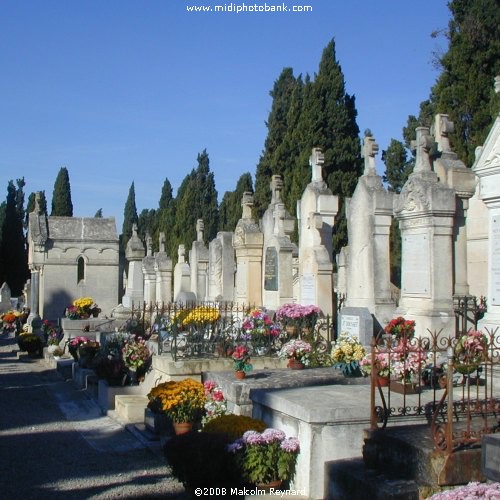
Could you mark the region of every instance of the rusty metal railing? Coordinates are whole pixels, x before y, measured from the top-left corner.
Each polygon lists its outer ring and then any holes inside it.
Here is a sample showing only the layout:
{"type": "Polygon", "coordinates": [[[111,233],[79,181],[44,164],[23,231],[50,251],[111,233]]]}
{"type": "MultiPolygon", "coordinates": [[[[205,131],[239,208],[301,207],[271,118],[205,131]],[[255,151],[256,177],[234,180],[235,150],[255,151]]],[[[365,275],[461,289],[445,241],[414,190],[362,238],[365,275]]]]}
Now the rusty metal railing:
{"type": "Polygon", "coordinates": [[[392,423],[405,419],[427,423],[436,449],[448,454],[462,448],[477,445],[484,435],[500,431],[500,328],[481,332],[471,329],[467,332],[460,331],[453,337],[444,336],[441,332],[428,333],[427,337],[416,339],[407,339],[401,342],[388,335],[381,335],[372,341],[371,352],[372,366],[376,367],[371,374],[371,428],[385,428],[392,423]],[[401,364],[412,355],[425,353],[425,359],[405,382],[401,380],[401,364]],[[378,375],[377,360],[385,360],[393,366],[387,387],[383,387],[378,375]],[[399,366],[399,371],[394,367],[399,366]]]}

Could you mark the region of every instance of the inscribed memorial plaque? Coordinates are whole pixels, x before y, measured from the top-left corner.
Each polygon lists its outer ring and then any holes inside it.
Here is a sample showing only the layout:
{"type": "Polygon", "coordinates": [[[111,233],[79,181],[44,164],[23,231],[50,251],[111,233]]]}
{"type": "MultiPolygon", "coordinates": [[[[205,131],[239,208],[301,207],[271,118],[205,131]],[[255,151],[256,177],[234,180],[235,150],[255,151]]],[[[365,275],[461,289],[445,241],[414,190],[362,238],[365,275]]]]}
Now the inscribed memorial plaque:
{"type": "Polygon", "coordinates": [[[265,260],[265,273],[264,286],[265,290],[274,291],[278,291],[278,262],[277,251],[275,247],[269,247],[266,249],[265,260]]]}
{"type": "Polygon", "coordinates": [[[307,305],[314,305],[316,302],[316,291],[314,274],[303,274],[301,280],[301,300],[302,304],[307,305]]]}
{"type": "Polygon", "coordinates": [[[402,289],[405,294],[413,294],[426,296],[430,296],[431,291],[430,266],[431,268],[429,235],[424,233],[406,235],[403,239],[402,246],[402,289]]]}
{"type": "Polygon", "coordinates": [[[352,315],[347,315],[341,314],[341,333],[347,333],[351,336],[359,340],[360,326],[360,317],[352,315]]]}

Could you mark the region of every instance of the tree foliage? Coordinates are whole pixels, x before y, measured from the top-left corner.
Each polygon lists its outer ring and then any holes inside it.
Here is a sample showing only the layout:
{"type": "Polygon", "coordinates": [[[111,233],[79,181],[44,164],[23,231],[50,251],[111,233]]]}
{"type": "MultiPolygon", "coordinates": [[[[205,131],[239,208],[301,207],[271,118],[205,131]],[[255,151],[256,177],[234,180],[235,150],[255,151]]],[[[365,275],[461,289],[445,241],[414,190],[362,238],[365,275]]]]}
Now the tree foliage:
{"type": "Polygon", "coordinates": [[[25,212],[24,207],[24,189],[25,183],[24,178],[17,179],[16,186],[12,180],[8,183],[6,201],[2,206],[0,218],[1,220],[1,236],[0,253],[2,265],[0,272],[0,283],[7,282],[11,290],[12,296],[20,296],[29,273],[27,261],[26,241],[24,231],[25,212]]]}
{"type": "Polygon", "coordinates": [[[251,174],[247,172],[241,175],[237,183],[235,191],[229,191],[225,193],[219,207],[219,229],[222,231],[234,231],[235,228],[242,214],[242,210],[241,203],[244,192],[253,192],[253,184],[251,174]]]}
{"type": "Polygon", "coordinates": [[[341,211],[333,238],[336,252],[347,242],[347,226],[343,206],[345,198],[351,195],[362,172],[360,153],[359,129],[356,122],[355,97],[346,93],[343,73],[335,55],[335,45],[333,39],[323,51],[317,75],[312,80],[307,74],[303,81],[301,77],[294,78],[291,69],[284,70],[276,82],[271,93],[273,104],[267,124],[268,132],[263,153],[257,167],[255,188],[256,212],[260,217],[266,208],[270,198],[269,185],[272,174],[282,174],[284,183],[283,199],[287,208],[292,214],[296,214],[296,203],[311,178],[309,159],[313,146],[322,148],[325,158],[323,173],[326,181],[332,192],[340,197],[341,211]]]}
{"type": "Polygon", "coordinates": [[[494,91],[494,78],[500,74],[500,11],[497,0],[451,0],[448,5],[452,15],[447,31],[448,49],[439,59],[442,71],[436,83],[431,90],[430,99],[421,104],[419,120],[423,125],[430,125],[428,120],[438,113],[448,114],[455,125],[455,131],[451,137],[453,149],[468,166],[473,165],[476,147],[483,144],[493,121],[500,109],[500,98],[494,91]]]}
{"type": "Polygon", "coordinates": [[[125,251],[128,241],[132,235],[132,230],[133,224],[138,224],[138,217],[135,198],[135,187],[134,182],[132,182],[125,205],[124,212],[124,217],[122,229],[121,240],[121,249],[125,251]]]}
{"type": "Polygon", "coordinates": [[[60,216],[73,217],[73,206],[71,198],[71,191],[68,169],[62,166],[56,178],[53,191],[52,202],[51,216],[60,216]]]}

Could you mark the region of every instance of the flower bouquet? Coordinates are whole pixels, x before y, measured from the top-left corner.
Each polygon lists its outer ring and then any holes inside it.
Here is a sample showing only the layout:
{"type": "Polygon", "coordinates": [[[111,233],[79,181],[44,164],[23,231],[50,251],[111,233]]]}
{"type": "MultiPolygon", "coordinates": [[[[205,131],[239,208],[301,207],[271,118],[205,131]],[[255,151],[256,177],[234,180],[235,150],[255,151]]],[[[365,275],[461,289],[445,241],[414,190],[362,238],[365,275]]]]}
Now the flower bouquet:
{"type": "Polygon", "coordinates": [[[284,481],[293,479],[295,473],[297,458],[300,451],[299,439],[292,437],[286,437],[284,431],[268,428],[261,433],[256,431],[248,431],[244,433],[243,437],[228,446],[228,452],[236,454],[236,460],[242,471],[243,479],[258,486],[262,486],[277,481],[284,481]]]}
{"type": "Polygon", "coordinates": [[[390,359],[390,354],[384,350],[381,349],[376,352],[374,359],[374,364],[372,364],[372,355],[373,354],[369,353],[362,358],[359,363],[362,373],[366,375],[370,375],[375,368],[376,372],[376,376],[388,381],[391,374],[392,373],[390,359]]]}
{"type": "Polygon", "coordinates": [[[133,340],[126,340],[122,349],[123,357],[125,364],[128,368],[134,369],[136,370],[143,367],[150,361],[151,357],[151,353],[148,348],[145,341],[142,337],[138,337],[133,340]]]}
{"type": "Polygon", "coordinates": [[[174,315],[173,322],[177,323],[181,328],[186,328],[192,325],[197,326],[201,326],[215,322],[219,320],[221,316],[219,310],[214,307],[208,306],[199,306],[194,308],[182,310],[174,315]]]}
{"type": "Polygon", "coordinates": [[[85,336],[76,336],[78,337],[71,338],[67,340],[68,350],[71,355],[74,359],[76,362],[78,359],[78,352],[80,345],[85,344],[83,343],[91,342],[89,338],[85,336]]]}
{"type": "Polygon", "coordinates": [[[204,387],[206,402],[205,401],[204,415],[202,419],[202,426],[205,426],[209,422],[221,415],[225,415],[227,411],[227,403],[223,393],[222,388],[213,381],[204,381],[204,387]]]}
{"type": "Polygon", "coordinates": [[[244,318],[242,324],[243,338],[251,342],[258,350],[259,348],[269,346],[274,338],[278,337],[280,333],[280,327],[273,322],[265,310],[258,309],[254,309],[244,318]]]}
{"type": "Polygon", "coordinates": [[[321,309],[313,305],[305,305],[289,303],[280,306],[276,312],[276,319],[281,322],[283,326],[288,327],[286,326],[296,327],[302,329],[314,329],[318,318],[321,313],[321,309]]]}
{"type": "Polygon", "coordinates": [[[99,341],[89,340],[88,341],[80,343],[78,347],[78,364],[83,368],[91,368],[92,363],[100,348],[99,341]]]}
{"type": "Polygon", "coordinates": [[[453,365],[456,371],[464,375],[472,373],[479,369],[481,363],[487,359],[488,339],[481,331],[470,330],[468,333],[459,337],[455,346],[454,349],[453,365]]]}
{"type": "Polygon", "coordinates": [[[343,332],[336,341],[332,344],[332,354],[333,366],[338,369],[340,369],[345,376],[362,375],[360,371],[360,362],[366,354],[366,351],[362,344],[358,340],[347,333],[343,332]]]}
{"type": "Polygon", "coordinates": [[[251,371],[254,368],[250,362],[250,356],[248,347],[244,345],[239,345],[234,348],[232,355],[234,370],[237,372],[245,374],[251,371]]]}
{"type": "Polygon", "coordinates": [[[280,358],[284,358],[289,360],[289,366],[293,368],[294,361],[299,363],[305,366],[308,366],[310,361],[310,355],[312,351],[311,345],[307,342],[300,339],[292,339],[283,345],[281,349],[278,354],[280,358]]]}
{"type": "Polygon", "coordinates": [[[397,340],[404,339],[409,339],[413,338],[415,331],[415,321],[411,320],[405,320],[405,318],[400,316],[391,320],[386,326],[383,330],[388,334],[393,335],[397,340]]]}
{"type": "Polygon", "coordinates": [[[151,389],[147,396],[149,400],[148,406],[153,412],[166,414],[171,418],[174,423],[194,422],[200,420],[204,411],[206,399],[204,385],[190,378],[180,381],[170,381],[162,383],[151,389]]]}

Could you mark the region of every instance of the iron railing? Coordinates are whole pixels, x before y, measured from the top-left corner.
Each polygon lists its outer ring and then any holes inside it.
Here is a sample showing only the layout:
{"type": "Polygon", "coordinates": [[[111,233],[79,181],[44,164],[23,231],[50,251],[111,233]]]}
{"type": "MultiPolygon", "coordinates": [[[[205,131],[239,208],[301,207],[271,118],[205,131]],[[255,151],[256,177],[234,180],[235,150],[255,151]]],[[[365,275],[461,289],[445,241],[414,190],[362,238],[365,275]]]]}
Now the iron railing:
{"type": "Polygon", "coordinates": [[[422,419],[429,424],[435,448],[447,454],[462,448],[479,444],[484,435],[500,431],[500,329],[496,328],[478,333],[458,331],[454,337],[447,337],[440,332],[428,333],[427,337],[395,340],[391,335],[382,335],[372,340],[371,353],[372,366],[388,363],[392,372],[386,388],[378,376],[378,368],[371,371],[371,428],[385,428],[388,424],[405,419],[422,419]],[[463,351],[463,340],[474,341],[474,336],[479,347],[472,351],[463,351]],[[416,364],[417,370],[410,371],[410,358],[426,360],[416,364]],[[408,376],[404,377],[406,367],[408,376]]]}
{"type": "Polygon", "coordinates": [[[251,356],[276,356],[284,343],[293,338],[301,338],[309,342],[316,353],[325,353],[329,351],[334,335],[334,324],[330,316],[320,317],[312,328],[310,324],[297,322],[293,328],[280,325],[275,319],[272,311],[267,311],[271,319],[276,322],[280,332],[275,336],[264,336],[257,338],[248,335],[243,326],[245,318],[254,307],[248,305],[228,302],[181,303],[145,304],[133,310],[132,315],[133,320],[140,323],[140,330],[148,337],[153,336],[158,342],[158,355],[171,355],[173,360],[198,358],[211,358],[230,357],[236,345],[247,345],[251,356]],[[212,321],[204,320],[190,322],[184,325],[182,319],[191,312],[201,308],[217,311],[217,319],[212,321]]]}

